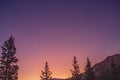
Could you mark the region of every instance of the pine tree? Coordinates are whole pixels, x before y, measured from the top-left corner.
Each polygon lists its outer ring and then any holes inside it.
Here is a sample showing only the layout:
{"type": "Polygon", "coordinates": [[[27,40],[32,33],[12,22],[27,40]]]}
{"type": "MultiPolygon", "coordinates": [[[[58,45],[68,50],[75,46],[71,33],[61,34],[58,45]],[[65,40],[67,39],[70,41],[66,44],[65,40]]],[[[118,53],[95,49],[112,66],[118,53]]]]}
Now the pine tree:
{"type": "Polygon", "coordinates": [[[41,71],[41,76],[40,74],[41,80],[51,80],[52,78],[51,74],[52,76],[52,72],[49,70],[48,63],[46,60],[44,70],[41,71]]]}
{"type": "Polygon", "coordinates": [[[86,74],[85,80],[95,80],[95,78],[93,70],[91,66],[91,63],[88,57],[87,59],[87,63],[85,69],[85,76],[86,74]]]}
{"type": "Polygon", "coordinates": [[[81,80],[80,73],[79,65],[75,56],[74,57],[73,62],[72,66],[73,64],[73,70],[71,70],[72,76],[72,80],[81,80]]]}
{"type": "Polygon", "coordinates": [[[104,80],[110,80],[110,72],[108,68],[107,68],[105,72],[103,73],[104,77],[104,80]]]}
{"type": "Polygon", "coordinates": [[[0,80],[17,80],[18,78],[18,68],[19,68],[17,64],[15,64],[19,61],[18,60],[15,55],[16,51],[16,48],[14,43],[14,39],[11,35],[10,38],[4,42],[3,46],[1,47],[2,49],[2,53],[0,59],[0,80]]]}
{"type": "Polygon", "coordinates": [[[111,79],[114,80],[119,80],[118,75],[118,70],[117,66],[112,58],[111,65],[111,79]]]}
{"type": "Polygon", "coordinates": [[[120,80],[120,63],[118,66],[118,77],[120,80]]]}

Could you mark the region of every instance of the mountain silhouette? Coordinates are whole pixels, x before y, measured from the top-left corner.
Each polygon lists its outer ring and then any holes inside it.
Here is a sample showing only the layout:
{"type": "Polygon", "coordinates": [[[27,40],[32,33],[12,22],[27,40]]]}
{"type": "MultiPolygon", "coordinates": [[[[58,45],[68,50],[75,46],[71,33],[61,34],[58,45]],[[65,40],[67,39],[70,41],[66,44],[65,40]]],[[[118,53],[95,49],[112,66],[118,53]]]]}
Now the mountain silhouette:
{"type": "Polygon", "coordinates": [[[93,67],[94,73],[95,71],[95,76],[99,76],[103,74],[105,72],[107,71],[105,70],[110,70],[111,66],[111,61],[114,60],[114,61],[117,66],[120,65],[120,54],[114,54],[116,55],[109,56],[104,60],[99,63],[95,64],[93,67]]]}

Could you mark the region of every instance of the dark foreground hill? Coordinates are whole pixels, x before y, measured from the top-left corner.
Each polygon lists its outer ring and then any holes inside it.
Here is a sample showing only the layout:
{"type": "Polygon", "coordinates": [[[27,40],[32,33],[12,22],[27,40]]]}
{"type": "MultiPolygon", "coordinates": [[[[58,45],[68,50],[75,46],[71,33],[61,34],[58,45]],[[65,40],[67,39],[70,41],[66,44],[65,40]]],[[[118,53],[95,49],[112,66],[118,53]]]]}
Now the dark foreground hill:
{"type": "Polygon", "coordinates": [[[69,79],[65,79],[55,78],[51,79],[54,80],[71,80],[69,79]]]}

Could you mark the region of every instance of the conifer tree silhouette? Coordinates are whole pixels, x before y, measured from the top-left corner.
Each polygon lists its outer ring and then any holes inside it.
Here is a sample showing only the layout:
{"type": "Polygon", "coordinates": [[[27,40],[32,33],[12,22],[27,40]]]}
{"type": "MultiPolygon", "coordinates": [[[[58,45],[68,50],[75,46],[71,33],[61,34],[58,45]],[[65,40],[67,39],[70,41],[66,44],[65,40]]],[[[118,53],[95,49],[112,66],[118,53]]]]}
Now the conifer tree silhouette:
{"type": "Polygon", "coordinates": [[[41,71],[41,75],[40,76],[41,80],[51,80],[52,79],[52,75],[51,77],[52,73],[49,69],[48,62],[46,60],[44,70],[41,71]]]}
{"type": "Polygon", "coordinates": [[[87,58],[87,63],[85,69],[85,80],[95,80],[95,78],[93,70],[91,66],[91,63],[88,57],[87,58]]]}
{"type": "Polygon", "coordinates": [[[73,62],[72,66],[73,64],[73,70],[71,70],[72,76],[72,80],[81,80],[80,73],[79,65],[75,56],[74,57],[73,62]]]}
{"type": "Polygon", "coordinates": [[[119,71],[118,73],[119,70],[113,59],[112,58],[111,65],[111,79],[114,80],[119,80],[118,76],[120,75],[119,73],[118,75],[119,71]]]}
{"type": "Polygon", "coordinates": [[[16,51],[15,42],[14,44],[14,39],[11,35],[10,38],[4,42],[5,43],[1,46],[2,50],[2,53],[0,59],[0,80],[17,80],[18,78],[18,68],[19,68],[17,64],[15,64],[19,61],[18,60],[15,55],[16,51]]]}
{"type": "Polygon", "coordinates": [[[118,77],[120,80],[120,63],[118,66],[118,77]]]}

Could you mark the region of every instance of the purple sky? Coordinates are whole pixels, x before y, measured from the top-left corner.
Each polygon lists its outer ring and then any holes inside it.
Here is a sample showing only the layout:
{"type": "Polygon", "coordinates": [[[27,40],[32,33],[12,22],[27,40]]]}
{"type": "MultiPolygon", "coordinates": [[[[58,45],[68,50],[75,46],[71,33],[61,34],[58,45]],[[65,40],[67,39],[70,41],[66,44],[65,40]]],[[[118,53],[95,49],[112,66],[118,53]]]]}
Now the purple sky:
{"type": "MultiPolygon", "coordinates": [[[[45,61],[47,60],[50,66],[50,68],[53,73],[53,77],[58,77],[62,78],[69,77],[70,75],[70,68],[72,68],[72,64],[73,56],[77,56],[78,61],[80,65],[81,71],[82,72],[83,72],[87,55],[91,60],[93,64],[94,64],[102,60],[106,57],[113,54],[118,53],[120,52],[120,1],[118,0],[94,0],[90,1],[90,0],[86,1],[82,0],[46,0],[42,1],[38,0],[23,0],[18,1],[14,0],[1,0],[0,3],[0,44],[1,46],[3,42],[9,38],[9,35],[14,35],[16,44],[17,50],[16,56],[20,59],[19,64],[18,62],[20,68],[19,73],[19,80],[38,80],[40,79],[41,69],[43,69],[45,61]]],[[[0,51],[1,53],[1,48],[0,51]]]]}

